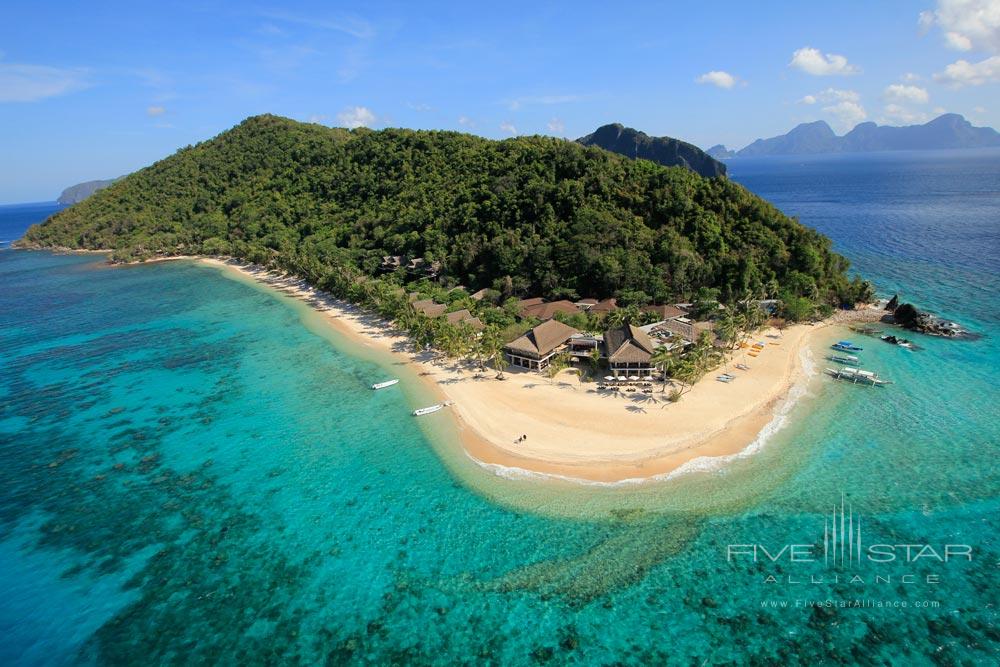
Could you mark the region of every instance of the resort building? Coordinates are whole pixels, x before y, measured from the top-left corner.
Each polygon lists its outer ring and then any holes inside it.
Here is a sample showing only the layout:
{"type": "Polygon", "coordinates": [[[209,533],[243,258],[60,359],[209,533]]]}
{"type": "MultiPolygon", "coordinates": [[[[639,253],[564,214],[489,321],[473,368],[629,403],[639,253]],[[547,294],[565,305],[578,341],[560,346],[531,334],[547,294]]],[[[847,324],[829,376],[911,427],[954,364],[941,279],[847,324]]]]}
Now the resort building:
{"type": "Polygon", "coordinates": [[[636,376],[642,378],[650,377],[655,369],[651,360],[656,350],[656,346],[647,333],[638,327],[630,324],[625,325],[605,332],[604,337],[605,352],[610,371],[616,377],[629,377],[636,376]]]}
{"type": "Polygon", "coordinates": [[[579,331],[556,320],[550,319],[530,330],[525,334],[504,346],[504,350],[509,361],[512,366],[534,370],[541,370],[548,367],[550,360],[559,353],[566,349],[568,341],[579,331]]]}
{"type": "Polygon", "coordinates": [[[489,294],[490,290],[489,288],[483,288],[472,294],[471,297],[473,300],[480,301],[484,298],[489,294]]]}
{"type": "Polygon", "coordinates": [[[616,298],[609,298],[600,301],[593,305],[588,310],[589,312],[599,314],[607,314],[617,309],[616,298]]]}
{"type": "Polygon", "coordinates": [[[521,316],[525,318],[530,317],[545,320],[551,319],[558,313],[568,315],[572,315],[580,312],[577,305],[567,300],[561,300],[553,302],[545,302],[528,305],[520,310],[521,316]]]}
{"type": "Polygon", "coordinates": [[[447,306],[443,304],[439,304],[430,299],[412,301],[412,307],[416,312],[424,314],[425,316],[435,318],[445,314],[447,306]]]}
{"type": "Polygon", "coordinates": [[[446,314],[446,318],[449,324],[457,325],[463,323],[469,325],[474,331],[480,331],[485,327],[477,317],[473,316],[469,310],[462,309],[446,314]]]}
{"type": "Polygon", "coordinates": [[[659,323],[659,327],[682,338],[689,343],[693,343],[697,341],[703,331],[712,331],[714,326],[711,322],[706,321],[702,322],[694,322],[687,318],[683,317],[679,317],[659,323]]]}
{"type": "Polygon", "coordinates": [[[650,305],[642,308],[642,312],[652,313],[656,315],[658,321],[664,321],[686,316],[687,312],[675,305],[650,305]]]}

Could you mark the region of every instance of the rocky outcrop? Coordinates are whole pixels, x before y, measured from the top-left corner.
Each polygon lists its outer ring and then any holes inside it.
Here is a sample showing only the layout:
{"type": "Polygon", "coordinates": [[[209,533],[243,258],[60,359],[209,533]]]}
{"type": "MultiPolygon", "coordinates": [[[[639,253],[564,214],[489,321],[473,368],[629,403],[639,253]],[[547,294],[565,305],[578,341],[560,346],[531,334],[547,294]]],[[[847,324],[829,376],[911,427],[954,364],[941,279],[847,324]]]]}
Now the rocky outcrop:
{"type": "Polygon", "coordinates": [[[594,146],[635,159],[645,159],[666,166],[680,166],[685,167],[705,177],[717,177],[726,175],[726,166],[694,145],[669,137],[652,137],[640,131],[616,123],[600,127],[591,134],[576,140],[586,146],[594,146]]]}
{"type": "Polygon", "coordinates": [[[904,328],[926,334],[954,338],[961,338],[970,337],[970,333],[956,323],[935,316],[927,312],[921,311],[912,304],[908,303],[898,303],[898,294],[889,303],[895,302],[899,305],[891,309],[894,323],[904,328]]]}

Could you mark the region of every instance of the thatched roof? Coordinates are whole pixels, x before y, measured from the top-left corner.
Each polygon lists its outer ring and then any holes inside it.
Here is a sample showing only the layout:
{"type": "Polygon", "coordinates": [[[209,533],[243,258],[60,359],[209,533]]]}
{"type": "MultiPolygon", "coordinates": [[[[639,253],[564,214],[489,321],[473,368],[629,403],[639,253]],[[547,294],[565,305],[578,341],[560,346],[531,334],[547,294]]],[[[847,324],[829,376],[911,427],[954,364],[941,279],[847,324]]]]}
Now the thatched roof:
{"type": "Polygon", "coordinates": [[[617,309],[616,298],[609,298],[598,302],[589,308],[589,312],[598,313],[609,313],[617,309]]]}
{"type": "Polygon", "coordinates": [[[653,305],[642,307],[643,312],[655,313],[660,320],[667,320],[686,315],[686,311],[673,305],[664,304],[666,305],[653,305]]]}
{"type": "Polygon", "coordinates": [[[443,304],[439,304],[430,299],[426,299],[412,302],[413,309],[429,317],[438,317],[444,314],[447,308],[447,306],[443,304]]]}
{"type": "Polygon", "coordinates": [[[489,292],[489,288],[483,288],[472,294],[471,298],[478,301],[483,299],[489,292]]]}
{"type": "Polygon", "coordinates": [[[696,322],[686,322],[675,319],[664,321],[661,328],[678,335],[690,342],[695,342],[703,331],[712,331],[714,327],[713,323],[708,321],[696,322]]]}
{"type": "Polygon", "coordinates": [[[533,317],[544,320],[551,319],[558,313],[570,315],[580,312],[579,306],[567,300],[560,300],[560,301],[540,303],[527,306],[521,309],[521,313],[522,317],[533,317]]]}
{"type": "Polygon", "coordinates": [[[639,328],[629,323],[621,327],[609,330],[604,335],[605,347],[609,362],[616,363],[645,363],[650,361],[656,347],[647,334],[639,328]]]}
{"type": "Polygon", "coordinates": [[[513,352],[527,356],[538,358],[546,356],[556,348],[565,343],[570,337],[579,332],[575,329],[556,320],[548,320],[535,327],[522,336],[507,344],[505,348],[513,352]]]}

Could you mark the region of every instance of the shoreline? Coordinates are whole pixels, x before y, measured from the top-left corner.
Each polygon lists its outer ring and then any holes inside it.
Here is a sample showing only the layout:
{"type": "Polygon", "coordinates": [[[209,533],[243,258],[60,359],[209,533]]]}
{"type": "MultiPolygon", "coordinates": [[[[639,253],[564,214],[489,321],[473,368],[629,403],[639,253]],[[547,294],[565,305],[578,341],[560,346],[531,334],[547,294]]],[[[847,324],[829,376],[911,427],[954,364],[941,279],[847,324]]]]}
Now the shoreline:
{"type": "Polygon", "coordinates": [[[654,382],[654,393],[623,396],[597,393],[594,383],[583,383],[572,369],[551,378],[512,369],[505,371],[507,381],[494,381],[492,368],[480,377],[473,365],[413,351],[406,336],[376,315],[309,286],[304,280],[233,260],[185,257],[238,275],[302,301],[323,316],[323,320],[347,339],[406,363],[432,393],[454,403],[450,409],[464,455],[485,470],[502,477],[543,478],[589,484],[618,485],[668,479],[691,469],[709,469],[753,453],[784,421],[787,412],[810,377],[806,369],[809,343],[831,326],[864,319],[864,310],[813,325],[797,324],[782,332],[762,331],[757,339],[767,344],[758,358],[749,359],[744,349],[729,354],[726,363],[697,382],[677,403],[669,403],[654,382]],[[738,378],[732,383],[715,382],[714,377],[731,363],[748,363],[750,371],[731,370],[738,378]],[[516,443],[521,434],[529,439],[516,443]]]}

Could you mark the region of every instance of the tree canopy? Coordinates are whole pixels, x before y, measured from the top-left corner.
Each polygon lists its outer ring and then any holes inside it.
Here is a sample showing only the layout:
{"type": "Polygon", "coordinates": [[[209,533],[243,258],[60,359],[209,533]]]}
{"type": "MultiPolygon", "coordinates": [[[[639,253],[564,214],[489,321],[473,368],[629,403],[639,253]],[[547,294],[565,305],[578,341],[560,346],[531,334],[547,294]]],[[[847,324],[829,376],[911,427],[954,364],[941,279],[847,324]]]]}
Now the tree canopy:
{"type": "MultiPolygon", "coordinates": [[[[559,139],[536,136],[496,141],[456,132],[332,128],[268,115],[251,117],[230,130],[141,170],[29,229],[21,246],[111,249],[121,261],[167,254],[221,254],[292,269],[314,280],[334,272],[371,277],[378,272],[383,255],[403,255],[440,263],[440,280],[446,284],[495,288],[505,297],[523,295],[617,297],[627,304],[647,299],[658,302],[689,299],[705,287],[727,302],[747,293],[792,295],[831,305],[854,303],[862,286],[846,277],[847,260],[832,251],[830,241],[726,178],[704,178],[680,167],[665,167],[559,139]]],[[[399,284],[410,279],[400,271],[399,284]]]]}

